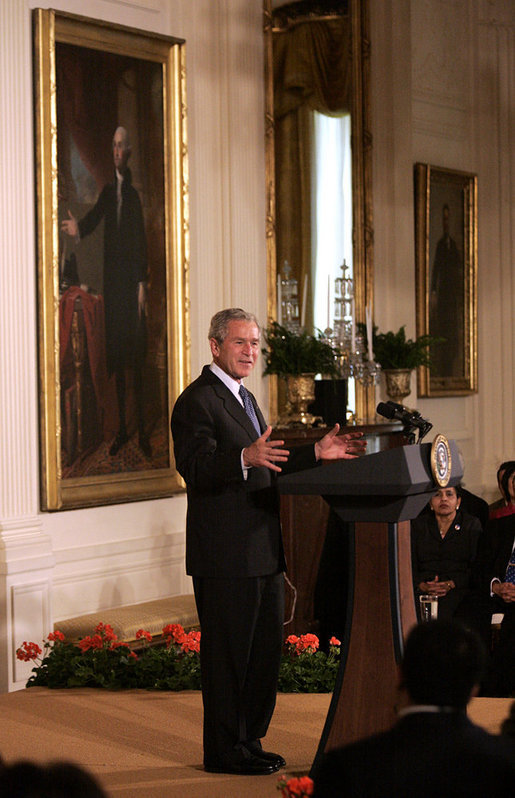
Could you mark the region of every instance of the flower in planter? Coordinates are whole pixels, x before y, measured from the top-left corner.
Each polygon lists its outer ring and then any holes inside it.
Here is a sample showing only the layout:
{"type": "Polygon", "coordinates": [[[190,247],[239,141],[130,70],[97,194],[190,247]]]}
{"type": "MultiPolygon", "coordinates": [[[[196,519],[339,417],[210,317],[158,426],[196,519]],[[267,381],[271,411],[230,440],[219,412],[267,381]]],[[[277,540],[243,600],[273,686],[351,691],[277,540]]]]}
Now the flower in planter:
{"type": "Polygon", "coordinates": [[[42,650],[36,643],[24,641],[21,646],[17,649],[16,656],[21,661],[29,662],[35,660],[42,654],[42,650]]]}
{"type": "Polygon", "coordinates": [[[172,642],[179,646],[183,652],[187,652],[200,653],[200,631],[193,630],[187,634],[180,624],[169,624],[163,628],[162,632],[166,639],[166,645],[168,649],[172,643],[172,642]]]}
{"type": "Polygon", "coordinates": [[[302,636],[291,635],[285,640],[284,653],[280,665],[278,690],[282,692],[329,692],[333,690],[339,665],[340,643],[335,637],[331,638],[328,654],[319,650],[319,638],[313,634],[300,635],[302,636]]]}
{"type": "Polygon", "coordinates": [[[148,643],[152,642],[152,634],[146,630],[140,629],[136,632],[136,638],[137,640],[142,639],[146,640],[148,643]]]}
{"type": "Polygon", "coordinates": [[[285,642],[295,653],[300,654],[303,652],[314,653],[319,649],[319,640],[317,636],[313,634],[306,634],[299,637],[294,635],[290,635],[285,642]]]}
{"type": "MultiPolygon", "coordinates": [[[[50,633],[43,646],[44,651],[35,643],[24,642],[17,652],[18,660],[35,663],[27,687],[35,685],[57,688],[86,686],[113,689],[134,688],[172,690],[200,690],[200,631],[186,632],[180,624],[169,624],[162,629],[163,645],[156,646],[152,635],[144,629],[137,630],[136,638],[144,643],[137,655],[124,641],[120,641],[110,625],[101,623],[89,634],[76,643],[68,642],[59,630],[50,633]]],[[[314,634],[288,637],[282,657],[279,690],[286,692],[330,692],[333,688],[338,667],[339,641],[331,638],[329,654],[319,651],[319,640],[314,634]]]]}
{"type": "Polygon", "coordinates": [[[287,780],[284,776],[279,779],[277,785],[277,789],[281,791],[282,798],[307,798],[313,795],[314,785],[313,781],[309,776],[293,777],[287,780]]]}

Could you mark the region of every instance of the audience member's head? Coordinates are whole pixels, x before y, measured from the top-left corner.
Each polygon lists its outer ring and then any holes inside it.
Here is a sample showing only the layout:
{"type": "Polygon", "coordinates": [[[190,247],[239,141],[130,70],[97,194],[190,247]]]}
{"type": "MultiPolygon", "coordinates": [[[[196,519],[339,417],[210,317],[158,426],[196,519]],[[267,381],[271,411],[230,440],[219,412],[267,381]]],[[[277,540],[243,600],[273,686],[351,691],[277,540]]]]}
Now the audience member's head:
{"type": "Polygon", "coordinates": [[[505,461],[506,462],[501,463],[497,470],[497,480],[498,486],[502,496],[506,501],[507,497],[502,484],[503,477],[507,469],[515,467],[515,460],[505,461]]]}
{"type": "Polygon", "coordinates": [[[428,623],[419,624],[412,630],[407,639],[401,666],[401,684],[406,690],[413,704],[444,706],[459,709],[464,709],[483,676],[486,664],[486,653],[482,642],[476,633],[455,621],[436,620],[428,623]]]}
{"type": "Polygon", "coordinates": [[[91,774],[78,765],[66,762],[57,762],[46,765],[37,764],[26,760],[22,760],[9,765],[4,763],[0,770],[0,798],[106,798],[106,794],[91,774]]]}
{"type": "Polygon", "coordinates": [[[501,479],[501,492],[507,504],[515,504],[515,462],[507,463],[503,471],[501,479]]]}

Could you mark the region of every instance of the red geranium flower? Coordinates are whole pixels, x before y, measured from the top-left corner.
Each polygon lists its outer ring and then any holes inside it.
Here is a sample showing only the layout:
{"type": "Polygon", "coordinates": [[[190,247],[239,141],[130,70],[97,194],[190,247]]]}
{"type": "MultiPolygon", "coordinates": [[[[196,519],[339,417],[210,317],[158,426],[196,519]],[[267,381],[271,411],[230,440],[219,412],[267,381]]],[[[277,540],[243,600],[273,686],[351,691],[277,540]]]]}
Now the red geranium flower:
{"type": "Polygon", "coordinates": [[[149,643],[152,642],[152,635],[148,631],[141,629],[139,629],[136,633],[136,639],[138,639],[145,638],[149,643]]]}
{"type": "Polygon", "coordinates": [[[287,780],[283,777],[278,782],[277,787],[281,792],[282,798],[305,798],[313,795],[314,785],[313,781],[309,776],[298,777],[294,777],[287,780]]]}
{"type": "Polygon", "coordinates": [[[169,624],[162,628],[162,632],[163,636],[170,636],[173,638],[174,642],[180,645],[183,641],[186,635],[183,627],[179,624],[169,624]]]}
{"type": "Polygon", "coordinates": [[[305,651],[309,653],[314,653],[318,650],[319,646],[319,640],[317,636],[313,634],[309,634],[301,635],[298,643],[297,648],[300,653],[305,651]]]}
{"type": "Polygon", "coordinates": [[[117,640],[112,641],[109,650],[115,650],[120,647],[123,647],[130,648],[129,644],[125,642],[121,641],[117,640]]]}
{"type": "Polygon", "coordinates": [[[24,641],[21,646],[17,649],[16,654],[17,658],[22,661],[28,662],[37,659],[42,653],[42,649],[36,643],[24,641]]]}
{"type": "Polygon", "coordinates": [[[330,638],[329,642],[331,646],[335,646],[337,647],[341,646],[341,641],[339,640],[334,636],[330,638]]]}
{"type": "Polygon", "coordinates": [[[61,632],[59,630],[55,630],[54,632],[49,633],[48,638],[49,641],[56,642],[64,642],[65,638],[65,635],[61,632]]]}
{"type": "Polygon", "coordinates": [[[99,623],[95,629],[95,632],[107,640],[113,640],[117,639],[117,636],[111,626],[111,625],[107,624],[99,623]]]}
{"type": "Polygon", "coordinates": [[[184,652],[192,652],[199,653],[200,649],[200,639],[201,635],[200,631],[192,631],[187,634],[185,634],[180,644],[181,648],[184,652]]]}

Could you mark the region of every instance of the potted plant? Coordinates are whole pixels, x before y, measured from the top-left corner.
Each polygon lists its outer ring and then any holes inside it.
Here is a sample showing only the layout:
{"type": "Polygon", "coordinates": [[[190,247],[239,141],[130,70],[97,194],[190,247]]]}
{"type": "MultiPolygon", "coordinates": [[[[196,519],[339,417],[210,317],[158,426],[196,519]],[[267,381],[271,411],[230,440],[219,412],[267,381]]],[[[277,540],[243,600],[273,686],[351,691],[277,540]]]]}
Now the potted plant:
{"type": "Polygon", "coordinates": [[[320,332],[316,335],[310,334],[306,331],[294,332],[276,322],[271,322],[263,332],[266,345],[262,350],[265,364],[264,375],[278,375],[286,381],[287,400],[292,410],[288,412],[288,423],[310,425],[314,423],[315,417],[307,412],[307,406],[315,400],[315,376],[320,373],[325,377],[337,378],[339,375],[337,359],[339,352],[324,340],[320,332]]]}
{"type": "MultiPolygon", "coordinates": [[[[410,392],[410,377],[413,370],[420,366],[431,367],[430,346],[439,343],[443,340],[429,335],[422,335],[415,339],[407,338],[404,325],[396,332],[390,331],[383,333],[379,332],[377,326],[373,328],[372,344],[375,360],[380,364],[386,378],[386,391],[389,397],[395,401],[402,401],[410,392]]],[[[366,325],[359,324],[359,328],[366,340],[366,325]]]]}

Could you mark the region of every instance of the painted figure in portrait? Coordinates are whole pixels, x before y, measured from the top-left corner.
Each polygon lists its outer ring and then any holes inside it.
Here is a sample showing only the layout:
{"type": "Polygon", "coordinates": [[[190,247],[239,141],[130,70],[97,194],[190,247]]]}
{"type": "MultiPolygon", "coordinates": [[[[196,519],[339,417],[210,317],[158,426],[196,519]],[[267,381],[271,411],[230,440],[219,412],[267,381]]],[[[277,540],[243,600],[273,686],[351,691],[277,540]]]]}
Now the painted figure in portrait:
{"type": "Polygon", "coordinates": [[[151,448],[144,422],[142,373],[146,347],[146,313],[147,267],[146,244],[142,210],[139,196],[131,181],[131,172],[128,166],[131,149],[128,133],[124,127],[118,126],[113,137],[114,182],[105,185],[94,206],[79,222],[69,210],[69,218],[62,221],[61,229],[68,235],[81,240],[94,231],[102,220],[104,221],[103,274],[104,294],[105,344],[107,374],[115,375],[118,417],[118,431],[108,451],[112,457],[128,442],[126,411],[126,372],[132,372],[140,448],[147,457],[151,458],[151,448]]]}
{"type": "Polygon", "coordinates": [[[455,209],[460,206],[445,201],[434,204],[440,225],[439,235],[432,238],[436,243],[431,260],[432,265],[430,279],[429,310],[429,335],[445,340],[442,344],[433,346],[431,354],[432,360],[431,372],[438,377],[452,377],[464,374],[463,347],[464,305],[464,272],[463,268],[462,243],[452,231],[452,221],[456,222],[456,231],[461,229],[462,219],[455,209]]]}
{"type": "Polygon", "coordinates": [[[56,45],[57,85],[60,246],[60,361],[63,477],[168,467],[166,356],[166,277],[164,220],[162,82],[159,64],[63,44],[56,45]]]}

